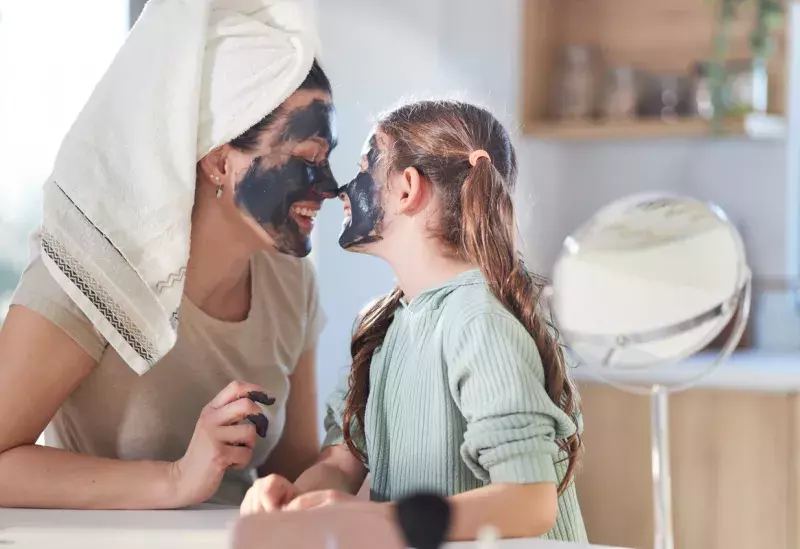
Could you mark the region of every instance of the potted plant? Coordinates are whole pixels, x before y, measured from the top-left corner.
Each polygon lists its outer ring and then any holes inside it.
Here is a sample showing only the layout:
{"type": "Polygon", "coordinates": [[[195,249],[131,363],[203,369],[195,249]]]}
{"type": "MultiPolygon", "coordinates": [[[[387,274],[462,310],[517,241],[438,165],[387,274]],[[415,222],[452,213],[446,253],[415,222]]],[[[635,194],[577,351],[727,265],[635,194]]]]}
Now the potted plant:
{"type": "Polygon", "coordinates": [[[711,102],[713,110],[712,125],[715,131],[721,129],[725,115],[742,114],[729,100],[729,72],[727,59],[730,47],[731,28],[741,6],[749,2],[754,2],[756,15],[755,25],[750,37],[750,47],[752,54],[752,70],[754,75],[761,75],[754,84],[763,88],[757,95],[763,96],[763,100],[753,105],[755,111],[765,115],[766,110],[767,78],[766,80],[767,62],[774,49],[773,31],[781,25],[784,17],[784,7],[781,0],[718,0],[717,22],[713,45],[713,59],[707,64],[708,80],[711,96],[711,102]]]}

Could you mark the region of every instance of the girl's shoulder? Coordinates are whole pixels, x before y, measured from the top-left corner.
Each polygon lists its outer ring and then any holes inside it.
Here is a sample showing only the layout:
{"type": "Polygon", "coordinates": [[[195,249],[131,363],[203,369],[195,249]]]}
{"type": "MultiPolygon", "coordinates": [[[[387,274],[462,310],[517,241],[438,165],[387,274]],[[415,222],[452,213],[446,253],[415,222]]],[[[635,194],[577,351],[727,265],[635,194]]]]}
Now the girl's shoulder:
{"type": "Polygon", "coordinates": [[[488,284],[482,279],[477,283],[458,286],[441,303],[443,316],[450,318],[453,324],[459,324],[463,325],[478,320],[491,322],[493,317],[516,320],[512,313],[508,311],[494,294],[488,284]]]}

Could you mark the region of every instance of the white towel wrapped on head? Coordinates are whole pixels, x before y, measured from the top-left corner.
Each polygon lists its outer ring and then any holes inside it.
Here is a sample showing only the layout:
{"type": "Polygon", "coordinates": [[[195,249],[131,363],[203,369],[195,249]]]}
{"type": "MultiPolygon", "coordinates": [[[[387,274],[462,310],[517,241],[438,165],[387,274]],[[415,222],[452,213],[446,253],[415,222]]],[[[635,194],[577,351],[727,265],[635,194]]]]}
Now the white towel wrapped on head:
{"type": "Polygon", "coordinates": [[[142,375],[172,348],[176,339],[177,313],[181,301],[188,258],[197,161],[210,151],[243,133],[286,100],[305,79],[319,50],[312,17],[299,0],[151,0],[62,143],[53,171],[44,186],[44,213],[41,234],[42,257],[52,275],[128,365],[142,375]]]}

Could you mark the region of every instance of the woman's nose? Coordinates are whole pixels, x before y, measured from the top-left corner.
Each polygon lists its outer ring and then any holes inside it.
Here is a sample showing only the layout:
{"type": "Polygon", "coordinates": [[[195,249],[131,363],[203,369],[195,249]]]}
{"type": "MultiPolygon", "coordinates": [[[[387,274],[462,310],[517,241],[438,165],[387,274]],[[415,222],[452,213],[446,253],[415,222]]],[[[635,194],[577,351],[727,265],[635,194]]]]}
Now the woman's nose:
{"type": "Polygon", "coordinates": [[[332,177],[329,179],[325,179],[319,182],[315,185],[315,189],[316,193],[325,199],[330,199],[334,198],[338,195],[339,189],[338,183],[332,177]]]}

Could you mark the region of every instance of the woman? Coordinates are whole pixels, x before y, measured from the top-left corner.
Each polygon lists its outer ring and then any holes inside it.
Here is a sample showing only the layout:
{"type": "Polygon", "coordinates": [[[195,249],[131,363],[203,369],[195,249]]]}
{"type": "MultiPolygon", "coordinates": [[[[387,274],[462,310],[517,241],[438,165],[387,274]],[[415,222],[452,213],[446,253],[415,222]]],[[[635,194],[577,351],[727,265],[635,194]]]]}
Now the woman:
{"type": "Polygon", "coordinates": [[[516,155],[506,129],[487,111],[467,103],[451,101],[422,101],[402,106],[381,118],[363,151],[360,174],[341,190],[347,217],[338,243],[345,249],[382,258],[392,266],[399,285],[364,311],[352,339],[349,379],[329,399],[325,446],[317,463],[293,483],[274,474],[256,482],[243,502],[242,512],[310,509],[353,497],[370,471],[372,503],[351,503],[351,509],[393,516],[395,502],[419,491],[447,496],[454,516],[447,536],[454,541],[475,539],[481,526],[492,525],[505,538],[542,536],[565,541],[587,541],[573,480],[582,448],[579,398],[568,374],[560,344],[552,332],[541,299],[542,280],[526,268],[517,252],[515,214],[512,199],[517,174],[516,155]]]}
{"type": "Polygon", "coordinates": [[[294,2],[271,0],[179,2],[150,3],[63,143],[52,176],[45,186],[44,224],[34,238],[33,257],[22,277],[0,337],[0,506],[99,509],[175,508],[207,501],[238,505],[259,471],[279,473],[293,479],[312,463],[318,450],[315,403],[315,348],[325,318],[319,307],[314,272],[307,259],[313,220],[323,200],[335,196],[337,187],[327,161],[335,140],[330,83],[315,59],[315,42],[306,17],[294,2]],[[57,448],[34,445],[48,423],[47,442],[57,448]]]}

